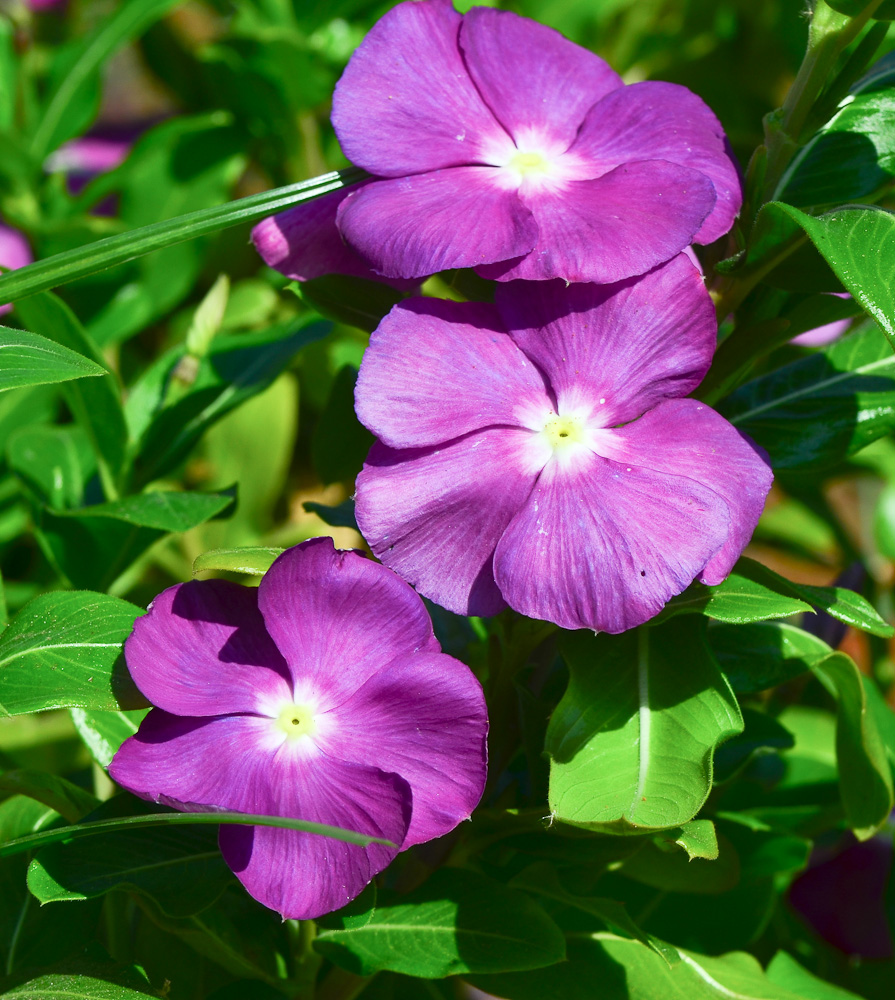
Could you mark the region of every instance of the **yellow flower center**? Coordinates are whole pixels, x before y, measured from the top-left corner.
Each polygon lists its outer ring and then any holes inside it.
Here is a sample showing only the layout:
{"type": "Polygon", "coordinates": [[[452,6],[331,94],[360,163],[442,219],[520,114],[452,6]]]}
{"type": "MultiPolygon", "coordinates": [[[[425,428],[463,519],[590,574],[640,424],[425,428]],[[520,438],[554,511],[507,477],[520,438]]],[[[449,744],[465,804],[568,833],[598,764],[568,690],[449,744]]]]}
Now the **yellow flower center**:
{"type": "Polygon", "coordinates": [[[317,728],[312,710],[308,705],[289,704],[282,709],[277,717],[276,724],[286,735],[288,739],[293,740],[302,737],[315,735],[317,728]]]}
{"type": "Polygon", "coordinates": [[[550,418],[544,426],[543,432],[554,451],[561,451],[571,445],[581,443],[584,439],[584,428],[582,422],[577,417],[556,415],[550,418]]]}
{"type": "Polygon", "coordinates": [[[519,173],[523,177],[536,177],[548,174],[551,169],[551,164],[544,155],[538,152],[528,152],[518,151],[508,161],[507,166],[519,173]]]}

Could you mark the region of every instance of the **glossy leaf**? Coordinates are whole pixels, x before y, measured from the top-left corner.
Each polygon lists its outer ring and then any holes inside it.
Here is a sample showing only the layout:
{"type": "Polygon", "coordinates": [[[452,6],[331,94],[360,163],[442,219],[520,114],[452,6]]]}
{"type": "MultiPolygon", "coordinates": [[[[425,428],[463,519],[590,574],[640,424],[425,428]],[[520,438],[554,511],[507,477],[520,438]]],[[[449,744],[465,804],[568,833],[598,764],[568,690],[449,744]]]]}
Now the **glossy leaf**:
{"type": "Polygon", "coordinates": [[[0,391],[16,388],[105,375],[107,370],[88,358],[43,336],[26,331],[0,327],[0,391]]]}
{"type": "Polygon", "coordinates": [[[679,830],[674,837],[674,843],[685,851],[689,860],[699,859],[714,860],[719,856],[719,847],[715,827],[711,820],[705,819],[691,820],[679,830]]]}
{"type": "Polygon", "coordinates": [[[278,556],[285,550],[281,548],[262,546],[247,546],[238,548],[210,550],[195,558],[192,569],[194,577],[203,572],[232,572],[260,576],[264,575],[278,556]]]}
{"type": "Polygon", "coordinates": [[[856,995],[821,979],[815,976],[802,967],[797,961],[784,951],[778,951],[767,966],[766,974],[769,979],[783,988],[803,995],[809,1000],[859,1000],[856,995]]]}
{"type": "Polygon", "coordinates": [[[884,745],[867,704],[867,698],[859,671],[851,658],[841,653],[834,653],[811,667],[826,686],[835,690],[839,706],[836,731],[836,750],[842,800],[850,826],[859,840],[869,839],[885,824],[895,803],[892,775],[884,745]]]}
{"type": "Polygon", "coordinates": [[[252,223],[304,201],[340,189],[361,179],[365,175],[354,167],[280,188],[142,227],[137,230],[103,239],[89,245],[60,253],[0,277],[0,301],[12,302],[134,259],[148,253],[236,225],[252,223]]]}
{"type": "Polygon", "coordinates": [[[54,592],[42,595],[29,602],[12,620],[0,637],[0,712],[6,715],[17,715],[51,708],[76,707],[105,710],[136,707],[145,703],[137,693],[124,665],[121,648],[142,610],[123,600],[102,594],[83,592],[54,592]]]}
{"type": "Polygon", "coordinates": [[[29,867],[28,887],[41,903],[94,898],[116,889],[133,890],[152,897],[163,912],[172,917],[189,916],[204,909],[216,900],[233,878],[220,853],[216,830],[198,827],[144,830],[103,835],[65,845],[55,844],[39,851],[29,867]]]}
{"type": "Polygon", "coordinates": [[[83,973],[71,974],[62,972],[39,975],[5,990],[2,997],[23,1000],[141,1000],[147,996],[158,996],[147,980],[141,989],[137,989],[101,978],[96,978],[83,973]]]}
{"type": "Polygon", "coordinates": [[[594,635],[583,631],[563,634],[559,645],[570,671],[570,685],[550,720],[545,748],[550,758],[549,807],[558,820],[595,830],[620,833],[680,827],[693,818],[705,801],[712,783],[712,753],[717,745],[743,728],[740,710],[706,643],[704,623],[685,618],[650,629],[644,628],[618,636],[594,635]]]}
{"type": "Polygon", "coordinates": [[[377,906],[367,920],[349,918],[344,929],[321,929],[313,946],[331,961],[357,975],[371,975],[378,971],[389,970],[428,979],[463,973],[534,969],[564,960],[566,947],[560,930],[538,905],[524,894],[469,871],[442,869],[429,878],[423,886],[403,896],[380,893],[377,906]]]}
{"type": "Polygon", "coordinates": [[[106,768],[125,739],[135,734],[149,709],[136,709],[128,711],[99,711],[77,708],[71,708],[72,720],[82,740],[97,763],[106,768]]]}

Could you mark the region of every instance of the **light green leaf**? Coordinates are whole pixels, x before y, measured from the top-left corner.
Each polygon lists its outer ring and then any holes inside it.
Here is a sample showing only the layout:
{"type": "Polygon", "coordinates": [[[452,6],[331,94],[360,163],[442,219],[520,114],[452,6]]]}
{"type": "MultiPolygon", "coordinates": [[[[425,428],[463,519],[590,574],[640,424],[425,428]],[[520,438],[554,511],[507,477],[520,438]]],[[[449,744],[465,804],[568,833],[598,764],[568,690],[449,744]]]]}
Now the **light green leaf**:
{"type": "Polygon", "coordinates": [[[857,995],[820,979],[809,972],[787,953],[781,950],[776,953],[767,967],[766,972],[768,979],[785,989],[792,991],[809,1000],[862,1000],[857,995]]]}
{"type": "Polygon", "coordinates": [[[0,326],[0,391],[23,387],[105,375],[107,370],[86,357],[45,337],[29,332],[0,326]]]}
{"type": "Polygon", "coordinates": [[[689,860],[699,859],[714,860],[718,858],[719,849],[716,831],[713,822],[707,819],[691,820],[679,830],[674,833],[674,843],[685,851],[689,860]]]}
{"type": "MultiPolygon", "coordinates": [[[[826,0],[828,6],[837,11],[852,17],[860,14],[870,6],[872,0],[826,0]]],[[[880,20],[895,20],[895,0],[881,0],[876,7],[872,16],[880,20]]]]}
{"type": "MultiPolygon", "coordinates": [[[[145,996],[158,997],[147,981],[144,989],[134,989],[106,979],[98,978],[81,973],[71,975],[64,973],[52,973],[37,976],[5,990],[2,994],[2,999],[11,998],[15,1000],[144,1000],[145,996]]],[[[138,981],[135,975],[135,986],[138,981]]]]}
{"type": "Polygon", "coordinates": [[[195,576],[203,572],[234,572],[260,576],[264,575],[278,556],[285,550],[281,548],[260,546],[247,546],[228,549],[224,548],[211,550],[202,554],[194,560],[192,569],[195,576]]]}
{"type": "Polygon", "coordinates": [[[105,710],[136,707],[145,702],[133,686],[121,656],[122,645],[142,610],[123,600],[102,594],[86,592],[55,592],[38,596],[27,604],[12,620],[0,637],[0,714],[15,715],[61,707],[80,707],[105,710]]]}
{"type": "Polygon", "coordinates": [[[597,635],[582,631],[563,634],[559,647],[570,669],[570,685],[549,722],[545,748],[550,758],[549,808],[560,821],[599,831],[625,833],[680,827],[692,819],[704,803],[712,784],[712,755],[716,745],[744,728],[740,710],[706,643],[704,623],[684,617],[654,628],[642,628],[617,636],[597,635]]]}
{"type": "Polygon", "coordinates": [[[353,920],[350,928],[321,930],[314,942],[315,949],[340,966],[357,975],[371,975],[378,971],[389,970],[428,979],[463,973],[534,969],[564,960],[565,952],[564,937],[553,921],[527,895],[469,871],[458,869],[443,869],[435,873],[422,887],[404,895],[380,893],[378,903],[368,921],[353,920]]]}
{"type": "Polygon", "coordinates": [[[840,792],[849,824],[858,840],[868,840],[885,824],[895,803],[892,778],[885,748],[868,705],[860,673],[852,659],[841,653],[832,653],[829,657],[812,665],[812,669],[826,686],[837,695],[839,707],[836,730],[836,747],[840,792]]]}
{"type": "Polygon", "coordinates": [[[64,509],[81,506],[85,485],[97,467],[86,433],[78,426],[22,426],[11,435],[7,447],[7,459],[10,467],[35,494],[40,502],[54,509],[64,509]]]}
{"type": "Polygon", "coordinates": [[[137,709],[129,711],[96,711],[78,708],[71,708],[71,716],[78,733],[96,761],[103,767],[107,767],[124,740],[136,733],[140,723],[150,709],[137,709]]]}
{"type": "Polygon", "coordinates": [[[298,183],[152,224],[130,232],[114,236],[52,256],[0,277],[0,302],[17,302],[23,298],[135,259],[145,254],[236,225],[252,223],[297,204],[342,188],[363,179],[365,174],[356,168],[349,168],[298,183]]]}
{"type": "Polygon", "coordinates": [[[196,309],[186,334],[185,343],[187,352],[194,357],[200,358],[206,355],[212,339],[221,327],[229,296],[230,286],[229,276],[221,273],[196,309]]]}

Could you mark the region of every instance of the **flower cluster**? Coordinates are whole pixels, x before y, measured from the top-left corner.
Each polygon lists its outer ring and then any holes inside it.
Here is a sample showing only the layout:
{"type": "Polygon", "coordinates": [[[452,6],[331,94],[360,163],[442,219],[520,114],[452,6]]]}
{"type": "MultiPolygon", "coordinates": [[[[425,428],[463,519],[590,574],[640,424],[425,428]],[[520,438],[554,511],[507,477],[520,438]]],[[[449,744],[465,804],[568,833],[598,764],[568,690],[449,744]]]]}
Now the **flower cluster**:
{"type": "Polygon", "coordinates": [[[232,809],[329,823],[393,842],[362,848],[280,828],[225,826],[219,838],[226,860],[253,895],[288,917],[311,917],[346,903],[402,849],[442,835],[471,813],[483,791],[486,719],[481,689],[466,666],[441,653],[420,599],[407,584],[459,615],[491,615],[505,607],[567,627],[619,632],[646,622],[696,578],[713,585],[727,576],[755,527],[772,479],[766,456],[710,407],[687,397],[708,371],[717,336],[714,308],[687,248],[717,239],[729,229],[741,202],[738,176],[717,119],[697,97],[680,86],[650,82],[626,86],[602,60],[544,27],[507,12],[477,6],[461,18],[449,0],[412,0],[387,12],[354,54],[334,95],[333,123],[346,155],[373,176],[365,182],[264,221],[252,236],[266,262],[301,281],[334,271],[408,286],[443,268],[471,267],[497,284],[495,303],[409,299],[394,308],[372,336],[357,385],[356,412],[378,439],[357,482],[357,523],[382,566],[314,539],[280,557],[255,592],[220,582],[183,584],[161,595],[127,644],[128,664],[140,689],[157,706],[112,762],[113,777],[138,794],[185,809],[232,809]]]}

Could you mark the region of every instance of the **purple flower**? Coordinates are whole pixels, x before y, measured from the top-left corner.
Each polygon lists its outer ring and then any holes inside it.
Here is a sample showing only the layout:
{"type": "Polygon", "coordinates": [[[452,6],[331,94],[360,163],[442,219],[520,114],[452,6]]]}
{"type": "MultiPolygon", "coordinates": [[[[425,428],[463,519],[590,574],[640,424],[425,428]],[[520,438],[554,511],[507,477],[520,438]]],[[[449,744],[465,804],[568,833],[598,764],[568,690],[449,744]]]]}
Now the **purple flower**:
{"type": "MultiPolygon", "coordinates": [[[[418,0],[393,7],[373,28],[352,57],[335,91],[332,121],[346,157],[375,176],[375,180],[340,197],[337,207],[337,228],[348,245],[382,276],[414,278],[450,268],[475,267],[485,278],[614,282],[644,272],[673,257],[691,242],[712,242],[730,228],[741,203],[740,181],[719,122],[702,101],[684,87],[657,81],[626,86],[603,60],[546,27],[508,12],[477,6],[461,17],[448,0],[418,0]]],[[[288,273],[301,269],[291,260],[308,260],[310,227],[301,221],[313,208],[297,206],[277,218],[287,249],[273,265],[288,273]]],[[[263,238],[257,244],[266,260],[267,244],[263,238]]]]}
{"type": "MultiPolygon", "coordinates": [[[[851,318],[837,320],[809,330],[792,338],[791,343],[805,347],[824,347],[837,339],[848,329],[852,322],[851,318]]],[[[845,292],[839,293],[833,292],[828,294],[843,299],[851,299],[849,293],[845,292]]]]}
{"type": "Polygon", "coordinates": [[[708,406],[682,397],[698,385],[710,363],[717,334],[712,305],[696,269],[682,254],[644,277],[610,286],[521,283],[498,286],[496,306],[415,298],[395,307],[374,333],[360,370],[355,400],[360,420],[379,437],[357,482],[357,522],[375,554],[427,596],[458,614],[491,615],[505,607],[573,629],[584,627],[615,633],[645,622],[695,578],[714,585],[726,577],[754,530],[773,477],[767,463],[748,440],[708,406]]]}
{"type": "Polygon", "coordinates": [[[392,572],[352,551],[335,551],[329,538],[315,538],[286,552],[274,563],[257,590],[218,580],[182,584],[164,591],[137,624],[125,647],[128,668],[142,693],[157,706],[115,756],[109,771],[115,780],[140,796],[184,810],[221,809],[291,817],[332,825],[390,840],[401,848],[373,845],[363,848],[316,835],[269,827],[221,826],[219,841],[225,860],[253,896],[285,917],[312,918],[348,903],[401,850],[447,833],[472,812],[482,793],[485,776],[486,711],[481,686],[466,666],[441,652],[421,599],[392,572]]]}
{"type": "MultiPolygon", "coordinates": [[[[32,262],[33,258],[30,246],[24,236],[19,232],[0,223],[0,266],[13,270],[23,267],[32,262]]],[[[13,308],[10,304],[1,304],[0,309],[0,315],[7,313],[13,308]]]]}

